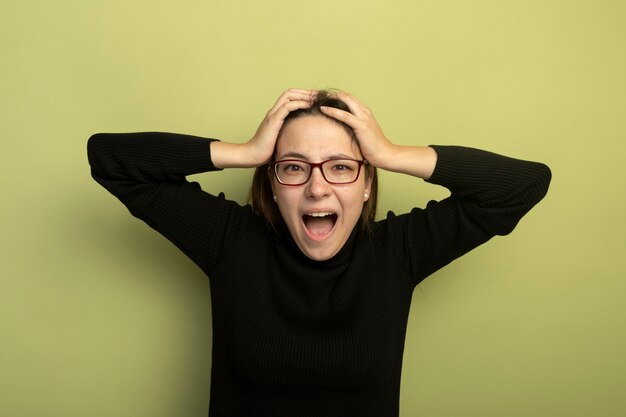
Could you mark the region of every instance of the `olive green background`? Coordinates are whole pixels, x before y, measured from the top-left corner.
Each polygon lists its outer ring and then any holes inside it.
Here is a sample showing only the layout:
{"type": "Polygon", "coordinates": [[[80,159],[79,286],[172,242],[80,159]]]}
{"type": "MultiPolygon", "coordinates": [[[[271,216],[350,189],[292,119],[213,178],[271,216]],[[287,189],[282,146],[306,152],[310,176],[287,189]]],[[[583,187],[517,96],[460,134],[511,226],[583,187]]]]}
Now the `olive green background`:
{"type": "MultiPolygon", "coordinates": [[[[387,136],[398,144],[454,144],[477,147],[549,164],[554,176],[548,196],[520,223],[513,235],[497,238],[428,278],[415,290],[406,344],[401,396],[401,416],[569,416],[626,416],[625,143],[626,135],[626,2],[620,0],[556,1],[415,0],[393,1],[90,1],[2,0],[0,11],[0,269],[0,415],[15,417],[137,417],[206,416],[209,401],[211,334],[210,290],[207,278],[170,243],[130,215],[123,206],[90,178],[85,142],[92,133],[156,130],[195,134],[239,142],[247,140],[279,94],[286,88],[338,88],[351,92],[372,108],[387,136]]],[[[382,173],[379,213],[401,212],[447,194],[445,190],[406,176],[382,173]]],[[[232,170],[194,176],[208,190],[245,203],[250,170],[232,170]]]]}

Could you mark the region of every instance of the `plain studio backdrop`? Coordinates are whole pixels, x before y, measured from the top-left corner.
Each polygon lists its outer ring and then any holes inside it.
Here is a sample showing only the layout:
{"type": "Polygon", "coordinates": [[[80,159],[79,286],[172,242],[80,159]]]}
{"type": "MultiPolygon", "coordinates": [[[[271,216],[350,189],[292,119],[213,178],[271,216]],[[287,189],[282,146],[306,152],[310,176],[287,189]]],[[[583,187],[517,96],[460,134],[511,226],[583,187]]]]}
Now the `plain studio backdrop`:
{"type": "MultiPolygon", "coordinates": [[[[278,95],[287,88],[339,88],[352,93],[372,108],[389,139],[401,145],[458,144],[548,163],[555,175],[547,198],[529,213],[511,236],[498,237],[425,280],[414,293],[405,351],[401,398],[401,417],[494,416],[626,416],[626,282],[625,278],[626,2],[620,0],[554,1],[443,0],[363,1],[103,1],[1,0],[0,17],[0,214],[0,415],[15,417],[169,417],[206,416],[209,400],[211,337],[210,290],[207,278],[170,243],[130,215],[123,206],[90,178],[85,142],[94,132],[171,131],[241,142],[249,139],[278,95]]],[[[447,195],[446,190],[406,176],[382,172],[379,213],[401,212],[447,195]]],[[[231,170],[192,177],[207,189],[244,203],[252,170],[231,170]]]]}

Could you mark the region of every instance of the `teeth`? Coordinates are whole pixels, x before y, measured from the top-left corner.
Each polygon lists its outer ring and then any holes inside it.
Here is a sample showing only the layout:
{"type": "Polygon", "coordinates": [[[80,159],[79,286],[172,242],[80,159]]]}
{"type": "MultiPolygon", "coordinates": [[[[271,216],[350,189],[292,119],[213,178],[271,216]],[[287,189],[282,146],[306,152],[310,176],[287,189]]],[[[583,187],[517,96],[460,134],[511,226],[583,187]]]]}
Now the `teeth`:
{"type": "Polygon", "coordinates": [[[329,212],[318,212],[314,213],[310,213],[307,215],[314,217],[323,217],[333,215],[333,213],[329,212]]]}

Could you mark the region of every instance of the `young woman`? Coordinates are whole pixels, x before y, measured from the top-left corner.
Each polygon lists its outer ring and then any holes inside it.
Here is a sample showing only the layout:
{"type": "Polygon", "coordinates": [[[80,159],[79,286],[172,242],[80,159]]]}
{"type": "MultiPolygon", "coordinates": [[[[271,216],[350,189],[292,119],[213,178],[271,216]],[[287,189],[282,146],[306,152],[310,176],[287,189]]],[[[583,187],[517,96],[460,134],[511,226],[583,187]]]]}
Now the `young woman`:
{"type": "Polygon", "coordinates": [[[213,324],[212,378],[209,416],[390,417],[399,414],[400,379],[406,326],[413,288],[425,277],[494,236],[509,234],[520,220],[546,193],[552,175],[544,164],[518,160],[475,149],[449,146],[416,147],[395,145],[386,138],[370,110],[349,94],[294,89],[284,92],[266,116],[252,139],[242,145],[186,135],[161,133],[96,134],[87,143],[93,178],[120,199],[130,211],[179,247],[208,275],[211,285],[213,324]],[[400,215],[374,221],[377,187],[376,168],[410,175],[449,188],[452,196],[400,215]],[[197,183],[187,182],[184,176],[231,167],[256,167],[251,194],[251,205],[243,205],[203,192],[197,183]]]}

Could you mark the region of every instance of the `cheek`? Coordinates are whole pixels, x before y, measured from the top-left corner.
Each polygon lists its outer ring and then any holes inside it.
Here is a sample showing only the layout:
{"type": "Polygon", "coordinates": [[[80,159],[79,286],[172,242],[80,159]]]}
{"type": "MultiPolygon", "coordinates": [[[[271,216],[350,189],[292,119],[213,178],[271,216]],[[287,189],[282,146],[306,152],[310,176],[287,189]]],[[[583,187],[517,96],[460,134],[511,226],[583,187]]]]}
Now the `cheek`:
{"type": "Polygon", "coordinates": [[[347,215],[351,215],[354,217],[359,217],[363,208],[364,202],[364,187],[354,187],[356,188],[347,193],[341,195],[342,204],[347,215]]]}
{"type": "Polygon", "coordinates": [[[275,203],[278,204],[279,210],[284,218],[288,218],[297,212],[298,202],[299,197],[296,189],[290,189],[283,187],[279,186],[274,189],[274,194],[276,197],[275,203]]]}

